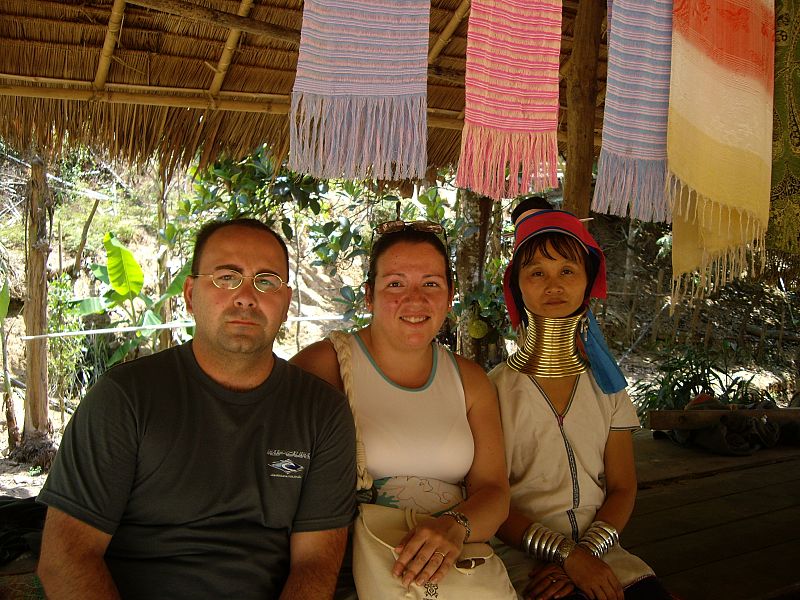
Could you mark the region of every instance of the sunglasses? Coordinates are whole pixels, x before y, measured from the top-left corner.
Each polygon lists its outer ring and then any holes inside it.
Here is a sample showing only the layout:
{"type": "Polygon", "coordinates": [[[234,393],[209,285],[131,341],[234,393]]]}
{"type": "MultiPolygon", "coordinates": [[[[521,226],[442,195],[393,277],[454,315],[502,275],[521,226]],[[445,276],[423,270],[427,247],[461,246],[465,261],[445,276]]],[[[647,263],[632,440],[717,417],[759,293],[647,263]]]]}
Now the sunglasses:
{"type": "Polygon", "coordinates": [[[375,235],[381,235],[403,231],[407,229],[412,229],[418,231],[440,235],[444,234],[445,230],[441,224],[430,221],[406,221],[398,219],[396,220],[388,221],[378,224],[374,229],[375,235]]]}

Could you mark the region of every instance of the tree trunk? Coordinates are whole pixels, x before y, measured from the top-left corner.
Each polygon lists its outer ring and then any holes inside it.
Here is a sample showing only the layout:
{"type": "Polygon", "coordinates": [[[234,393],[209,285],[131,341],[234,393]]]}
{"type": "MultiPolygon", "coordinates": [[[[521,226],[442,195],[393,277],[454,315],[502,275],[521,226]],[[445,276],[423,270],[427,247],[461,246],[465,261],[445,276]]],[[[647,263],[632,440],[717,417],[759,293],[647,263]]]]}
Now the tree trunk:
{"type": "MultiPolygon", "coordinates": [[[[456,270],[459,286],[459,291],[462,301],[479,285],[483,277],[486,258],[487,239],[491,218],[493,202],[490,198],[482,197],[468,190],[460,190],[461,210],[466,227],[476,227],[471,235],[465,236],[459,245],[456,260],[456,270]]],[[[469,326],[474,316],[471,306],[465,306],[458,324],[458,347],[461,354],[481,364],[485,362],[487,355],[487,345],[485,340],[473,338],[469,333],[469,326]]]]}
{"type": "MultiPolygon", "coordinates": [[[[27,293],[23,312],[27,336],[45,334],[47,323],[47,262],[50,250],[49,241],[49,228],[53,205],[53,198],[47,185],[45,164],[41,158],[35,156],[31,163],[31,177],[28,190],[26,286],[27,293]]],[[[23,432],[23,442],[15,454],[16,459],[37,464],[47,469],[54,453],[50,437],[52,430],[48,412],[47,377],[47,339],[36,339],[26,341],[26,375],[25,420],[23,432]]]]}
{"type": "Polygon", "coordinates": [[[7,426],[9,450],[13,452],[21,443],[21,439],[19,429],[16,420],[13,392],[11,386],[10,373],[8,367],[8,358],[6,338],[3,321],[0,318],[0,347],[2,351],[3,384],[3,402],[7,426]]]}
{"type": "MultiPolygon", "coordinates": [[[[157,265],[157,271],[159,295],[162,296],[166,293],[171,281],[171,276],[168,265],[170,256],[170,248],[165,236],[163,249],[159,254],[157,265]]],[[[166,232],[168,220],[168,196],[170,184],[166,173],[162,171],[159,177],[161,185],[161,191],[158,206],[158,225],[159,231],[166,232]]],[[[172,332],[168,329],[163,329],[158,333],[157,344],[157,351],[164,350],[172,346],[172,332]]],[[[160,317],[163,323],[169,323],[172,319],[172,299],[167,299],[162,306],[160,317]]]]}
{"type": "Polygon", "coordinates": [[[596,0],[579,2],[575,22],[574,43],[570,67],[566,75],[567,83],[568,128],[567,135],[567,164],[565,176],[564,208],[581,218],[588,217],[591,200],[592,186],[592,171],[594,159],[594,129],[597,88],[597,71],[601,34],[601,29],[606,3],[596,0]]]}

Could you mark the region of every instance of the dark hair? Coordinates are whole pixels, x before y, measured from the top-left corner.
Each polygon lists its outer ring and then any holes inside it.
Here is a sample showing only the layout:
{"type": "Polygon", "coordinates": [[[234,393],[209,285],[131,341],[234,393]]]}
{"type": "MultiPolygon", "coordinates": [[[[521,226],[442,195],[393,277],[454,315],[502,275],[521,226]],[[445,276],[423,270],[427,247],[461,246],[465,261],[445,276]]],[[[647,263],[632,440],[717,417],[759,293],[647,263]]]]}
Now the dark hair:
{"type": "Polygon", "coordinates": [[[215,221],[207,223],[201,227],[197,234],[194,246],[192,262],[192,275],[197,275],[199,262],[209,238],[218,231],[224,228],[235,226],[244,227],[266,232],[274,237],[279,244],[283,252],[286,263],[286,272],[289,273],[288,250],[286,244],[282,238],[262,221],[252,218],[236,218],[236,219],[224,221],[215,221]]]}
{"type": "Polygon", "coordinates": [[[369,258],[369,265],[366,283],[370,286],[370,290],[374,290],[374,285],[377,273],[377,265],[379,257],[396,244],[404,242],[415,244],[429,244],[441,255],[444,261],[446,278],[449,292],[453,290],[453,278],[448,251],[444,243],[435,233],[417,230],[410,227],[406,227],[399,231],[383,234],[373,243],[369,258]]]}
{"type": "Polygon", "coordinates": [[[521,200],[514,209],[511,214],[511,219],[512,223],[515,223],[521,214],[527,211],[535,209],[545,209],[552,210],[554,207],[543,195],[531,195],[521,200]]]}

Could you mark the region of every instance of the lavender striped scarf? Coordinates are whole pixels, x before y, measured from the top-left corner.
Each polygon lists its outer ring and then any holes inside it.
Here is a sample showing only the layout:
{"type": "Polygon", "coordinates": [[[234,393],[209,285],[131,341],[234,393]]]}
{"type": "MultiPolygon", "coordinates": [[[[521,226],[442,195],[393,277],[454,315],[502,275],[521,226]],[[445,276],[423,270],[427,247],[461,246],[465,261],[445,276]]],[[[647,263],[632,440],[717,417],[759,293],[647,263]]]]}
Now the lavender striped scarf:
{"type": "Polygon", "coordinates": [[[305,0],[296,79],[292,95],[290,118],[290,169],[322,177],[397,179],[423,177],[427,161],[427,62],[430,4],[428,0],[305,0]]]}
{"type": "Polygon", "coordinates": [[[608,77],[603,129],[603,138],[592,210],[625,216],[651,221],[670,221],[671,217],[665,193],[667,122],[671,58],[672,18],[672,0],[613,0],[613,19],[609,1],[609,44],[608,77]]]}

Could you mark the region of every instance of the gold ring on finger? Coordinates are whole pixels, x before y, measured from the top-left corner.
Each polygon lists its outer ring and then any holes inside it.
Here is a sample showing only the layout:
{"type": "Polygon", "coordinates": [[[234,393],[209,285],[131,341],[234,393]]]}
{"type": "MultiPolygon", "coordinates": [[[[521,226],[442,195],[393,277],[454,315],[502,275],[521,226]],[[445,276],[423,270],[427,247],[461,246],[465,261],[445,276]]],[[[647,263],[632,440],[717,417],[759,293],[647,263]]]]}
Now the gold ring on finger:
{"type": "Polygon", "coordinates": [[[446,554],[438,550],[433,552],[433,555],[441,555],[442,559],[444,559],[446,555],[446,554]]]}

